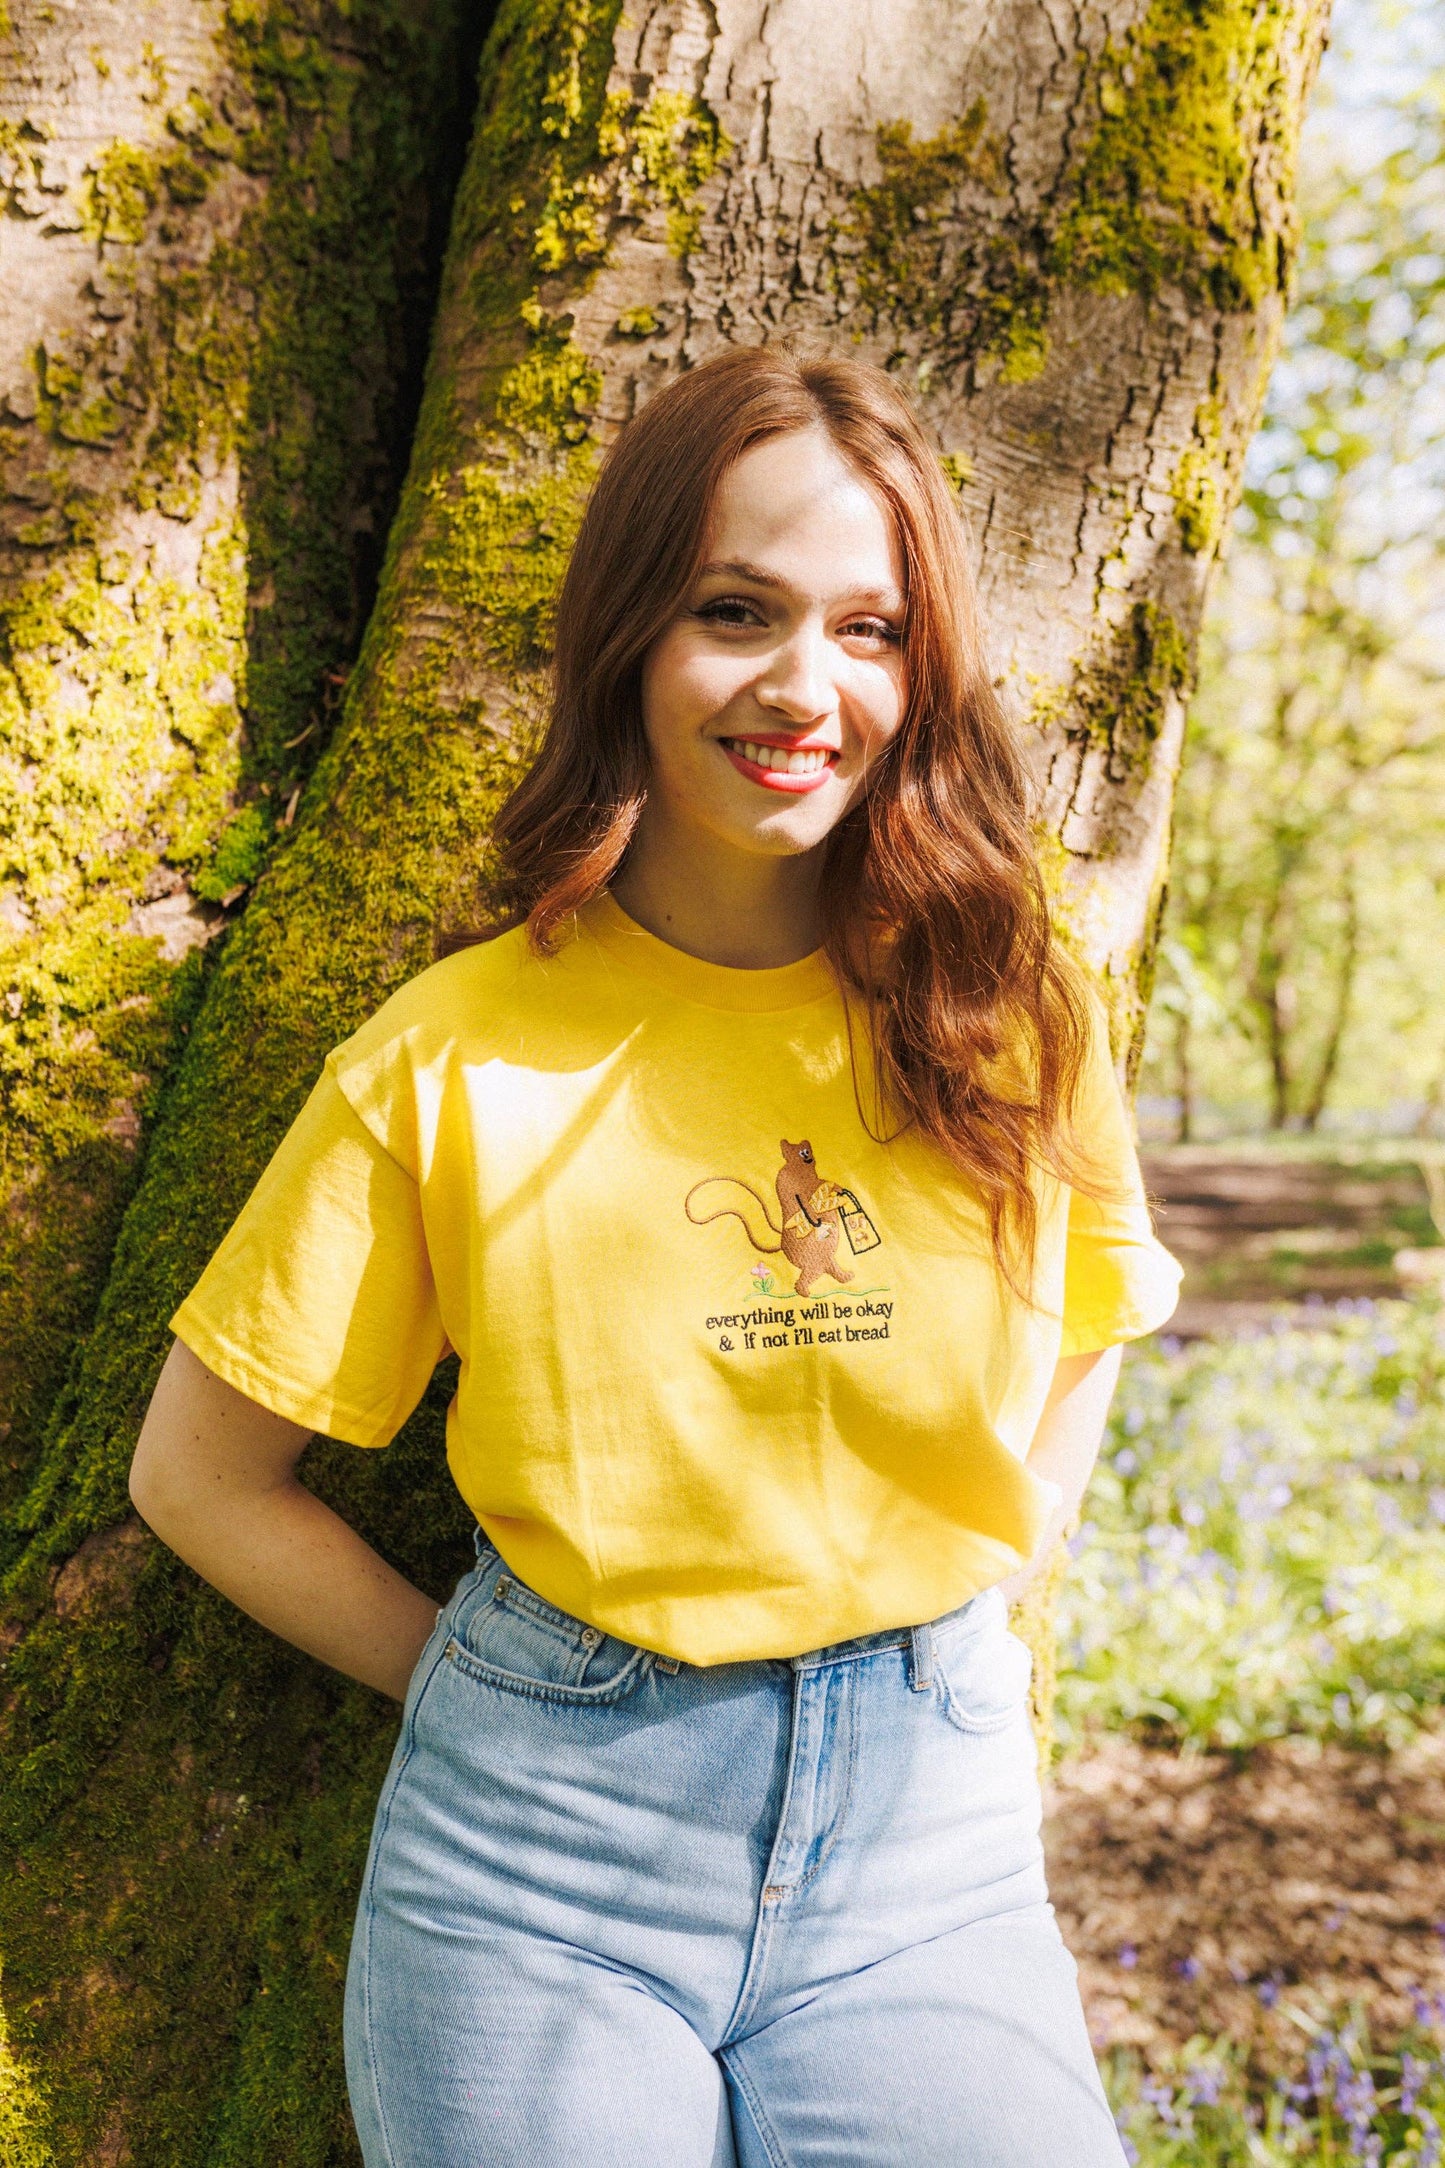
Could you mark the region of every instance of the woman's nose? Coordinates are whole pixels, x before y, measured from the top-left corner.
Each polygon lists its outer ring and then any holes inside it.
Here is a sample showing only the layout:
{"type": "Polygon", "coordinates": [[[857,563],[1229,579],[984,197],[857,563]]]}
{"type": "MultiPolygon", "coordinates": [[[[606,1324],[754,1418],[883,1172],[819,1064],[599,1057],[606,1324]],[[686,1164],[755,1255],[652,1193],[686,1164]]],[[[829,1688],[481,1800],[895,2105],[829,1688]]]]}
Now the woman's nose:
{"type": "Polygon", "coordinates": [[[755,688],[760,703],[798,721],[808,722],[831,710],[835,703],[827,640],[821,628],[805,626],[797,629],[776,648],[755,688]]]}

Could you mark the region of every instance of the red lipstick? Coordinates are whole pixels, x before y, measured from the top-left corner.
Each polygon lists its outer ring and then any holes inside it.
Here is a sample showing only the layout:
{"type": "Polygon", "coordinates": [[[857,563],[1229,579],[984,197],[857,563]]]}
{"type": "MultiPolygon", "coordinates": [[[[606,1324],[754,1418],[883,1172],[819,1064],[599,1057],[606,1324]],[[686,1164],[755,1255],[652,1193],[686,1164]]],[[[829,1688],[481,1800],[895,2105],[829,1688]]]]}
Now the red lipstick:
{"type": "Polygon", "coordinates": [[[838,749],[821,741],[778,733],[749,733],[745,738],[716,740],[736,770],[761,787],[793,794],[805,793],[821,787],[838,757],[838,749]],[[740,748],[745,744],[758,748],[777,748],[788,753],[813,752],[827,754],[827,760],[806,773],[791,773],[784,769],[765,767],[746,757],[740,748]]]}

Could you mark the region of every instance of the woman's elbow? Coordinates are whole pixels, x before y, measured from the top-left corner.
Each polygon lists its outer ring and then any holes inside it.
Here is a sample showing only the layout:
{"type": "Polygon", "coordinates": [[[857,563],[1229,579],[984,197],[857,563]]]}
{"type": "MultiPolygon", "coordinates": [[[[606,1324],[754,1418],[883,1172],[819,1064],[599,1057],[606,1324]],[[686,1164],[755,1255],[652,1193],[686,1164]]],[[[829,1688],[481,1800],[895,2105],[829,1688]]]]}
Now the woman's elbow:
{"type": "Polygon", "coordinates": [[[128,1492],[132,1504],[142,1520],[158,1535],[164,1537],[163,1529],[174,1494],[174,1471],[147,1425],[143,1426],[132,1455],[128,1475],[128,1492]]]}

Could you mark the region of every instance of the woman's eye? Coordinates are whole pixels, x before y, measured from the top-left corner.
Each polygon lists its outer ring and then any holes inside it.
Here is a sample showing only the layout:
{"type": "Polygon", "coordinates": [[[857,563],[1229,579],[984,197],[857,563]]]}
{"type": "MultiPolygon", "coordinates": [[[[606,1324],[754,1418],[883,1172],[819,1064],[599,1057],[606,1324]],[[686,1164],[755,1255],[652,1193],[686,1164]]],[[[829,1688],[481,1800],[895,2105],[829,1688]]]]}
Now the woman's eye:
{"type": "Polygon", "coordinates": [[[700,606],[696,614],[706,622],[735,626],[754,626],[763,622],[761,614],[753,603],[742,597],[718,597],[700,606]]]}
{"type": "Polygon", "coordinates": [[[869,617],[849,621],[839,629],[845,637],[868,639],[880,644],[897,645],[901,637],[899,629],[885,620],[869,617]]]}

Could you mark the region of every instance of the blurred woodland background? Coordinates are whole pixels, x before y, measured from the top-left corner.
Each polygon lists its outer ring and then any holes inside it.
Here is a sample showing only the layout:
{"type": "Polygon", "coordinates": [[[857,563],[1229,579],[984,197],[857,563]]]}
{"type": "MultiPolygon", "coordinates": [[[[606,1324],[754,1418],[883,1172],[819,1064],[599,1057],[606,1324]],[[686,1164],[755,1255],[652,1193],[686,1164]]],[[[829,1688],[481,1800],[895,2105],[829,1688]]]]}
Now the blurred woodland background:
{"type": "Polygon", "coordinates": [[[1139,1122],[1163,1233],[1188,1264],[1185,1300],[1170,1332],[1131,1353],[1064,1595],[1060,1763],[1051,1818],[1054,1890],[1072,1937],[1131,2159],[1154,2163],[1438,2163],[1445,2123],[1445,1635],[1445,1350],[1436,1266],[1445,1260],[1445,109],[1445,10],[1427,0],[1341,0],[1302,144],[1296,291],[1204,635],[1175,811],[1170,886],[1140,1077],[1139,1122]]]}
{"type": "Polygon", "coordinates": [[[1302,144],[1295,295],[1205,634],[1176,807],[1169,903],[1141,1081],[1148,1130],[1187,1139],[1253,1129],[1434,1135],[1445,1116],[1445,215],[1445,13],[1431,4],[1340,5],[1302,144]]]}

